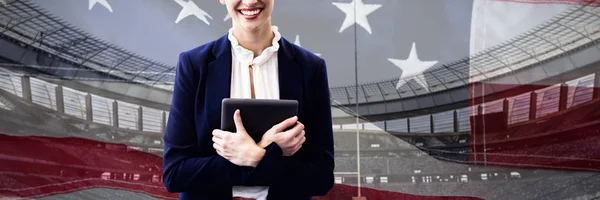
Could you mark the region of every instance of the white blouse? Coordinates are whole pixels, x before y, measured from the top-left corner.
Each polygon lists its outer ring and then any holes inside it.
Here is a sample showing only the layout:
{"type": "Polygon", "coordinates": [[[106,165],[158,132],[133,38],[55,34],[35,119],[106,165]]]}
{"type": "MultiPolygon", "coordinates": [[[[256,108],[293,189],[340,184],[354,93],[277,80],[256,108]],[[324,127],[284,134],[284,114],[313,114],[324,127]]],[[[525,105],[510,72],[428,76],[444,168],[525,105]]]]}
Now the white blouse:
{"type": "Polygon", "coordinates": [[[275,36],[270,47],[266,48],[260,55],[254,58],[253,52],[240,46],[237,40],[232,34],[232,30],[230,29],[228,38],[231,42],[232,50],[232,66],[231,87],[230,98],[251,98],[250,74],[249,69],[250,65],[253,65],[252,73],[254,85],[255,98],[260,99],[279,99],[278,59],[277,54],[279,47],[278,41],[280,40],[281,36],[276,26],[272,26],[275,36]]]}
{"type": "MultiPolygon", "coordinates": [[[[275,35],[272,42],[272,46],[267,48],[258,56],[254,58],[253,52],[242,47],[232,33],[232,29],[229,30],[228,39],[230,40],[232,48],[232,67],[230,95],[231,98],[252,98],[251,93],[251,83],[249,67],[252,65],[252,80],[254,84],[255,99],[279,99],[279,88],[278,61],[277,52],[279,48],[278,42],[281,37],[277,27],[273,26],[272,28],[275,35]]],[[[234,186],[232,189],[234,197],[253,198],[259,200],[266,200],[269,187],[265,186],[234,186]]]]}

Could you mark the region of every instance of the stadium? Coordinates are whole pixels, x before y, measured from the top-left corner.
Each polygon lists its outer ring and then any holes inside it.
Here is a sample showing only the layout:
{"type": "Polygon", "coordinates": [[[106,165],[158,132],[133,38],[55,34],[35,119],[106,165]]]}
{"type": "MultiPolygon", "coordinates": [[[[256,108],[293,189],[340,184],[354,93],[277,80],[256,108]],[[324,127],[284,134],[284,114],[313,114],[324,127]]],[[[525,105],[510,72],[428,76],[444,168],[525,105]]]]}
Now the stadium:
{"type": "MultiPolygon", "coordinates": [[[[330,87],[335,148],[335,185],[328,194],[313,199],[594,199],[600,198],[600,66],[600,9],[595,1],[569,1],[568,8],[536,24],[524,33],[467,57],[455,57],[418,75],[362,81],[355,80],[330,87]]],[[[46,4],[29,0],[0,0],[0,135],[0,199],[178,199],[178,194],[166,192],[162,179],[163,133],[168,120],[175,66],[143,56],[106,38],[101,38],[59,16],[46,4]]],[[[90,2],[90,11],[118,8],[90,2]]]]}

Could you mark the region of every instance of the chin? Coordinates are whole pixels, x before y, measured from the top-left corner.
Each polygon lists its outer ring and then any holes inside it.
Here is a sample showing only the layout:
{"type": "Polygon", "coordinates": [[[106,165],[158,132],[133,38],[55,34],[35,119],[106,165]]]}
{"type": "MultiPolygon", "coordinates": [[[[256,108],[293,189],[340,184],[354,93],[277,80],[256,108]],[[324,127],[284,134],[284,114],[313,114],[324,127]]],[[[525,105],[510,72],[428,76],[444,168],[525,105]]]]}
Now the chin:
{"type": "Polygon", "coordinates": [[[263,23],[259,24],[242,24],[243,29],[250,32],[256,32],[261,30],[267,28],[267,23],[263,23]]]}

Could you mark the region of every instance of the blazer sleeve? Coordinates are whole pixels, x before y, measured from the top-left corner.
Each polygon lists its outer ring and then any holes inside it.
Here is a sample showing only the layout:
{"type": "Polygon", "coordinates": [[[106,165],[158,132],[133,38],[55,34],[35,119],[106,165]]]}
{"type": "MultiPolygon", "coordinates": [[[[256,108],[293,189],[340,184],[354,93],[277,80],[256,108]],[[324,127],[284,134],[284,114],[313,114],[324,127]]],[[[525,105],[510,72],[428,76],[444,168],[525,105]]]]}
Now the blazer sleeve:
{"type": "Polygon", "coordinates": [[[207,149],[204,147],[198,147],[198,138],[205,134],[212,135],[207,131],[202,131],[198,132],[196,127],[195,113],[196,109],[195,102],[202,102],[204,97],[202,90],[196,95],[202,72],[203,71],[193,67],[187,54],[185,52],[180,54],[175,77],[172,103],[170,108],[169,119],[165,130],[164,137],[163,172],[163,181],[168,192],[197,192],[201,190],[221,189],[228,186],[242,182],[241,170],[236,170],[236,166],[224,158],[213,152],[200,152],[199,149],[207,149]]]}
{"type": "Polygon", "coordinates": [[[275,142],[266,147],[266,151],[265,155],[259,164],[254,169],[250,171],[248,179],[264,179],[267,185],[281,189],[294,196],[325,196],[333,186],[334,182],[334,149],[330,99],[329,88],[325,60],[319,59],[319,65],[316,70],[310,83],[310,99],[307,103],[309,110],[304,123],[307,140],[302,147],[294,156],[288,157],[282,156],[282,150],[275,142]]]}

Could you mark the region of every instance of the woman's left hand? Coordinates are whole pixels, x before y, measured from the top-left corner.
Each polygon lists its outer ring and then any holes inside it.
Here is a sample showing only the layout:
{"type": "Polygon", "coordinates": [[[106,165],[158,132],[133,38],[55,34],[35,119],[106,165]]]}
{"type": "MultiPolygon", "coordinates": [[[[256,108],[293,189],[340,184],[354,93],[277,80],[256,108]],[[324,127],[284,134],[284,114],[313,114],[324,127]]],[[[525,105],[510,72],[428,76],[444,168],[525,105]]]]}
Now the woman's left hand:
{"type": "Polygon", "coordinates": [[[243,125],[239,110],[236,110],[234,116],[234,120],[236,127],[236,133],[216,129],[212,131],[213,148],[215,148],[218,154],[233,163],[239,166],[248,166],[255,167],[260,161],[265,154],[265,150],[259,147],[249,135],[246,131],[243,125]]]}

